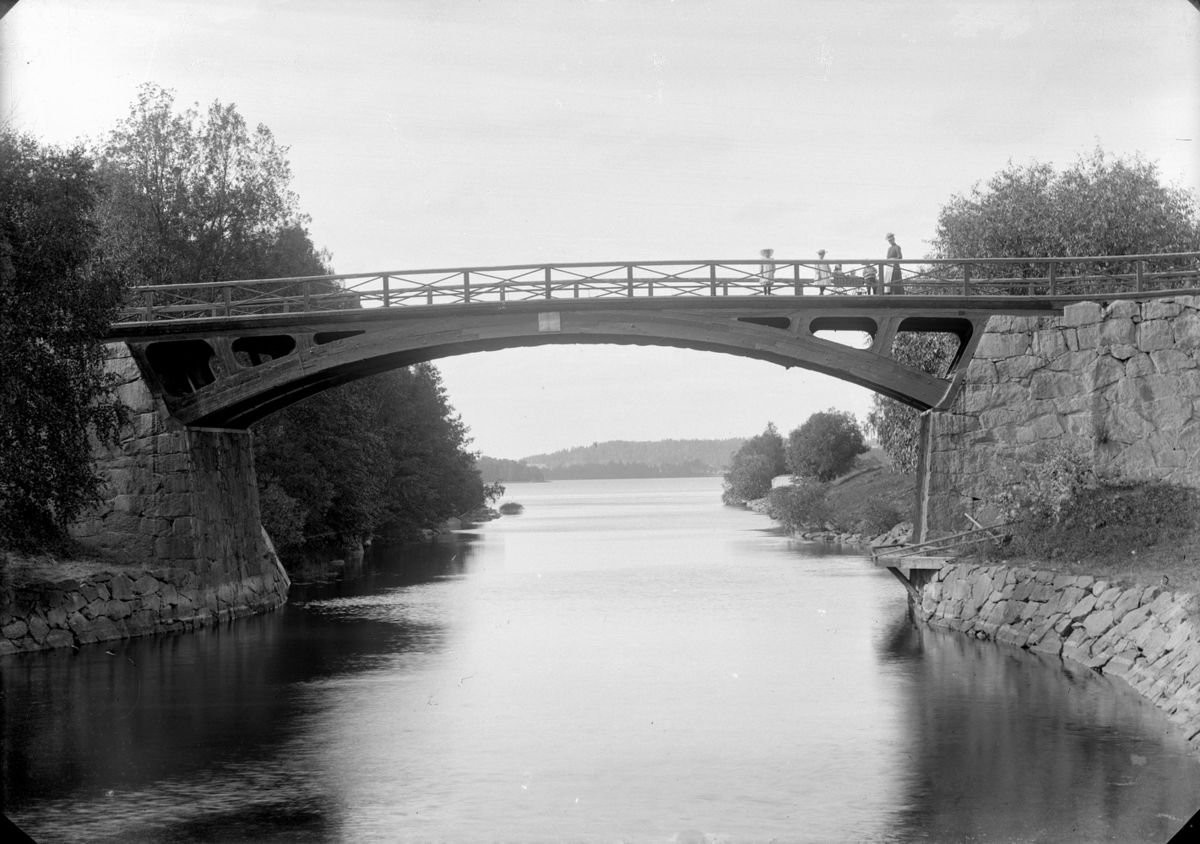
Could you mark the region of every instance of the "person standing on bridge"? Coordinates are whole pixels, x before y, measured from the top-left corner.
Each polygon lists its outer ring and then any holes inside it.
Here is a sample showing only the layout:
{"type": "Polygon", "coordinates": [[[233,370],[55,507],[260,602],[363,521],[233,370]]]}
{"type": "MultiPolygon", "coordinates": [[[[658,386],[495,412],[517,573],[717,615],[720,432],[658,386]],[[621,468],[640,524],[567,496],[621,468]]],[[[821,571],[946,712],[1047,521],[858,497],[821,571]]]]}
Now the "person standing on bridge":
{"type": "Polygon", "coordinates": [[[816,286],[818,287],[819,295],[823,295],[830,283],[831,278],[831,274],[828,263],[823,260],[826,253],[825,249],[819,249],[817,253],[820,259],[816,264],[816,286]]]}
{"type": "MultiPolygon", "coordinates": [[[[889,293],[895,295],[903,294],[905,292],[902,283],[902,277],[901,268],[899,264],[891,264],[889,293]]],[[[889,246],[887,254],[887,259],[903,259],[902,250],[895,241],[894,233],[889,232],[886,236],[889,246]]]]}
{"type": "Polygon", "coordinates": [[[761,271],[760,275],[762,280],[764,295],[772,295],[773,278],[775,270],[775,266],[774,262],[769,260],[773,257],[773,249],[768,248],[760,251],[760,255],[765,261],[761,266],[761,271]]]}

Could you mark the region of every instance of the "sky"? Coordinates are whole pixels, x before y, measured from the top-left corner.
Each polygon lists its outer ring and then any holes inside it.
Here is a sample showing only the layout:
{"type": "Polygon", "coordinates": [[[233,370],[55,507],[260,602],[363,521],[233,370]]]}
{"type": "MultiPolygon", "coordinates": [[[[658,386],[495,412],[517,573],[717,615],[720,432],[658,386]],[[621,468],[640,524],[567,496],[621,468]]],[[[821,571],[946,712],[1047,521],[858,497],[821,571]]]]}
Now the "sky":
{"type": "MultiPolygon", "coordinates": [[[[316,244],[329,250],[337,272],[576,261],[751,259],[768,246],[781,258],[811,258],[823,247],[829,259],[884,256],[890,230],[909,258],[926,255],[941,206],[1008,165],[1041,161],[1064,167],[1095,148],[1156,161],[1165,180],[1200,194],[1200,12],[1186,0],[851,0],[760,2],[565,0],[554,2],[223,0],[21,0],[0,22],[0,122],[54,144],[101,138],[128,112],[139,85],[150,81],[174,91],[179,105],[234,103],[250,124],[264,123],[288,150],[294,185],[316,244]]],[[[753,435],[771,421],[784,433],[831,406],[865,418],[872,394],[828,376],[710,352],[621,346],[553,346],[467,355],[438,361],[450,397],[483,454],[511,458],[609,439],[710,438],[753,435]]]]}

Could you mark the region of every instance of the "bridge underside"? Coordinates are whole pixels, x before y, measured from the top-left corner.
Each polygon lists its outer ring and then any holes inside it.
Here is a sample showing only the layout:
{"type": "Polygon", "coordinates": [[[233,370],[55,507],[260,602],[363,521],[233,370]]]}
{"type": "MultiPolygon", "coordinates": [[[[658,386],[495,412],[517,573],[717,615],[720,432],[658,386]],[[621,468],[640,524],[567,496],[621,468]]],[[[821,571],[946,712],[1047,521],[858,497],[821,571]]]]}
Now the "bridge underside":
{"type": "Polygon", "coordinates": [[[659,345],[733,354],[824,373],[873,390],[920,409],[943,409],[952,401],[989,317],[994,314],[1055,315],[1062,312],[1043,303],[933,297],[874,297],[876,301],[777,296],[746,300],[703,299],[685,304],[678,299],[489,304],[343,311],[318,315],[284,315],[124,326],[109,339],[127,341],[153,390],[162,397],[173,417],[187,426],[245,428],[269,414],[330,387],[390,369],[455,355],[509,348],[568,343],[659,345]],[[890,355],[895,336],[903,332],[942,332],[956,337],[959,349],[946,377],[937,377],[895,361],[890,355]],[[869,348],[855,348],[821,335],[837,331],[863,332],[871,337],[869,348]]]}

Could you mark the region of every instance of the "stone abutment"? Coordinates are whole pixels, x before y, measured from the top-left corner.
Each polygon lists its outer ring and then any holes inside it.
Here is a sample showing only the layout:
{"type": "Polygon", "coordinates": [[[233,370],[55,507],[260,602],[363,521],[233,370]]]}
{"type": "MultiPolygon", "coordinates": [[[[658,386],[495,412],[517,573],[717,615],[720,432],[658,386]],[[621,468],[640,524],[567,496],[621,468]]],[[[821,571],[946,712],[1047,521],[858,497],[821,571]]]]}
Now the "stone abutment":
{"type": "Polygon", "coordinates": [[[130,410],[130,422],[116,447],[96,446],[96,467],[103,481],[101,504],[70,528],[73,537],[103,560],[112,560],[112,569],[54,581],[5,583],[0,591],[0,653],[84,644],[97,641],[188,629],[277,607],[285,601],[290,581],[262,526],[249,432],[185,428],[172,421],[145,383],[125,344],[110,344],[108,367],[119,378],[118,395],[130,410]]]}

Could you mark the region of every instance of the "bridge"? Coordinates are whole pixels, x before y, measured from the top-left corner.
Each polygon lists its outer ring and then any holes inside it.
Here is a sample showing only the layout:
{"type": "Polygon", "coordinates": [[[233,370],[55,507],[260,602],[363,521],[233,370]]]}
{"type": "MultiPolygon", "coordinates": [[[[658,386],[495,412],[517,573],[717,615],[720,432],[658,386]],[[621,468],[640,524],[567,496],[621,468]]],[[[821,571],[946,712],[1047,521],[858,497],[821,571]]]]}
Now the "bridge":
{"type": "Polygon", "coordinates": [[[998,315],[1058,316],[1070,302],[1150,298],[1200,293],[1200,252],[1101,257],[911,260],[860,259],[574,263],[431,269],[295,278],[159,285],[135,287],[107,339],[127,343],[152,391],[162,397],[173,419],[190,427],[244,429],[273,412],[330,387],[393,368],[470,352],[559,343],[605,343],[673,346],[733,354],[824,373],[873,390],[925,411],[949,408],[989,318],[998,315]],[[948,334],[958,346],[946,372],[935,376],[892,357],[894,338],[909,332],[948,334]]]}

